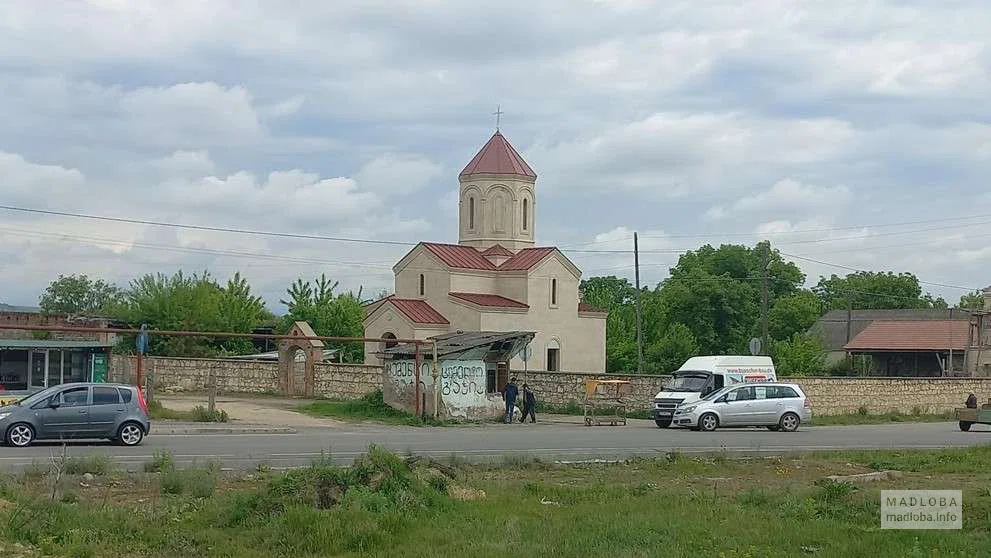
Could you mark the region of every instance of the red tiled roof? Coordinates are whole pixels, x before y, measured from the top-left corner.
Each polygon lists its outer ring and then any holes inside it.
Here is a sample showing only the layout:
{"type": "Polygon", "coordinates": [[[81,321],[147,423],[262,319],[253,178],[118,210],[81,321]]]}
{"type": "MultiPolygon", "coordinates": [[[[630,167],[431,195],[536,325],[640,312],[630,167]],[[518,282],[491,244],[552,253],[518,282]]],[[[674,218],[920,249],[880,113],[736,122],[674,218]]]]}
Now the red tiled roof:
{"type": "Polygon", "coordinates": [[[964,350],[968,342],[970,323],[963,320],[918,320],[914,321],[873,321],[843,348],[852,351],[902,351],[907,352],[964,350]]]}
{"type": "Polygon", "coordinates": [[[525,309],[530,307],[526,304],[498,295],[474,293],[452,292],[448,294],[455,298],[469,302],[480,306],[504,308],[516,308],[525,309]]]}
{"type": "Polygon", "coordinates": [[[388,302],[395,306],[398,310],[413,322],[419,324],[429,324],[448,325],[449,321],[441,314],[426,302],[422,300],[394,298],[389,298],[388,302]]]}
{"type": "Polygon", "coordinates": [[[498,269],[507,271],[528,270],[541,261],[548,255],[557,249],[553,247],[540,247],[538,248],[527,248],[522,250],[501,264],[498,269]]]}
{"type": "Polygon", "coordinates": [[[483,256],[500,256],[511,257],[515,254],[513,252],[499,244],[496,244],[491,247],[481,252],[483,256]]]}
{"type": "Polygon", "coordinates": [[[448,266],[453,268],[481,270],[497,270],[496,266],[482,255],[477,249],[469,246],[429,243],[422,243],[426,248],[448,266]]]}
{"type": "Polygon", "coordinates": [[[497,131],[468,164],[459,175],[463,177],[475,174],[493,174],[522,176],[535,179],[536,175],[522,157],[501,133],[497,131]]]}
{"type": "Polygon", "coordinates": [[[578,312],[602,313],[607,313],[607,310],[595,307],[586,303],[580,302],[578,306],[578,312]]]}

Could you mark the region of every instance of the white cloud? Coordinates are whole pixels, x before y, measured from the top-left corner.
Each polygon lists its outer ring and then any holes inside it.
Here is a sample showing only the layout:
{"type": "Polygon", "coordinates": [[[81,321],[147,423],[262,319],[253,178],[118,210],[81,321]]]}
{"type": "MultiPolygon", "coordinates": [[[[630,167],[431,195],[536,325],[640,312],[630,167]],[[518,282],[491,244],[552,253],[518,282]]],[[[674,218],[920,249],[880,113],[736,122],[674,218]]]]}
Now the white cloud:
{"type": "Polygon", "coordinates": [[[385,153],[365,164],[357,173],[356,179],[371,190],[384,195],[406,195],[420,191],[432,181],[441,178],[443,170],[439,165],[423,158],[407,155],[385,153]]]}
{"type": "Polygon", "coordinates": [[[805,212],[812,211],[823,212],[847,205],[853,200],[853,193],[847,186],[824,187],[804,184],[791,179],[785,179],[777,182],[768,189],[739,199],[730,205],[715,205],[706,212],[706,217],[713,220],[732,218],[756,212],[766,213],[805,212]]]}

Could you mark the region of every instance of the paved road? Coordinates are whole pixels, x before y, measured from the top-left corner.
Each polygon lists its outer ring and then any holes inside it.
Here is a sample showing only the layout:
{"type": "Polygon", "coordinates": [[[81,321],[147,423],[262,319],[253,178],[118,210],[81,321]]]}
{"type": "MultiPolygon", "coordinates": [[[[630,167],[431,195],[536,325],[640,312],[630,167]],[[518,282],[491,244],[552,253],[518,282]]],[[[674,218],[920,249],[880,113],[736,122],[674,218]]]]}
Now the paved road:
{"type": "MultiPolygon", "coordinates": [[[[658,429],[648,422],[638,421],[626,427],[587,427],[568,424],[504,425],[428,428],[394,427],[360,425],[335,428],[300,428],[296,434],[180,435],[150,435],[142,446],[128,449],[107,444],[71,443],[68,451],[70,455],[109,454],[121,466],[135,470],[151,459],[155,451],[170,450],[182,467],[218,458],[230,469],[249,469],[262,462],[276,469],[308,464],[324,452],[339,463],[349,463],[372,443],[400,452],[410,452],[446,458],[453,455],[469,461],[501,460],[506,456],[525,455],[547,460],[616,459],[638,456],[656,456],[672,451],[683,453],[783,454],[797,452],[861,449],[936,448],[991,444],[991,429],[978,425],[970,432],[960,432],[953,423],[905,424],[866,426],[811,427],[792,433],[778,433],[755,429],[727,430],[705,433],[674,429],[658,429]]],[[[34,462],[45,463],[60,447],[43,444],[28,448],[0,447],[0,469],[20,468],[34,462]]]]}

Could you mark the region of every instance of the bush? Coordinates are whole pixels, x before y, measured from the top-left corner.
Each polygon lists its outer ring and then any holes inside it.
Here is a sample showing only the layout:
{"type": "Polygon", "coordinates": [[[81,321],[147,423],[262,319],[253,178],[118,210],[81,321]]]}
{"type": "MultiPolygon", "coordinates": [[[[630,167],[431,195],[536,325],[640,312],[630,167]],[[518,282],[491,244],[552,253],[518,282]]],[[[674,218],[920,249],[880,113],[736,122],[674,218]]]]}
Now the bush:
{"type": "Polygon", "coordinates": [[[175,470],[175,462],[173,454],[167,450],[156,450],[152,460],[146,463],[144,468],[145,472],[154,473],[170,472],[175,470]]]}
{"type": "Polygon", "coordinates": [[[94,456],[76,457],[71,457],[66,460],[63,471],[67,475],[80,475],[88,473],[95,475],[107,475],[113,471],[113,463],[109,456],[103,455],[92,455],[94,456]]]}

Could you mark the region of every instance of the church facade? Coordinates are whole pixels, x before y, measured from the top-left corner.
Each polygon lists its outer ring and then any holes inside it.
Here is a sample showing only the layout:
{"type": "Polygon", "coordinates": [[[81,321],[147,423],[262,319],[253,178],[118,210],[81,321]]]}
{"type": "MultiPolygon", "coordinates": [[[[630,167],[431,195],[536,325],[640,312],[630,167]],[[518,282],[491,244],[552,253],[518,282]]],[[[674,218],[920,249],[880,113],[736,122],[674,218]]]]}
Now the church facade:
{"type": "MultiPolygon", "coordinates": [[[[425,339],[438,334],[460,331],[535,331],[526,365],[529,370],[605,372],[606,312],[582,303],[579,289],[582,272],[557,247],[535,245],[536,207],[536,174],[498,130],[460,173],[459,244],[419,243],[394,266],[395,294],[366,305],[364,324],[366,338],[425,339]]],[[[366,364],[380,363],[381,343],[366,343],[366,364]]],[[[507,365],[516,371],[525,367],[520,356],[507,365]]]]}

